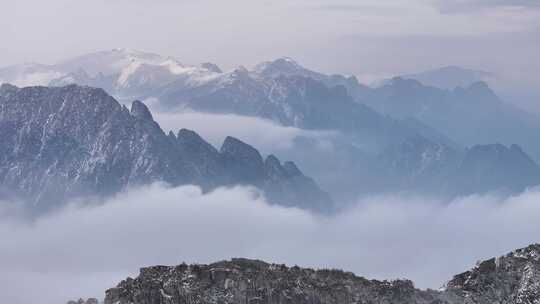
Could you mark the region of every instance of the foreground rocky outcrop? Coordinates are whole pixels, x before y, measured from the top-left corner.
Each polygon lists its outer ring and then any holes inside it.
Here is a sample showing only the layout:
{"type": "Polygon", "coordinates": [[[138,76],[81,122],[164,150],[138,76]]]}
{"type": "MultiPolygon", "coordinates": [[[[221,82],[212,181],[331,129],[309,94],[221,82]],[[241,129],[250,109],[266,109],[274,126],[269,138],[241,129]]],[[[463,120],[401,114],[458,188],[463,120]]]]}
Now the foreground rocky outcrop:
{"type": "Polygon", "coordinates": [[[207,265],[180,265],[175,267],[159,266],[141,269],[139,277],[121,282],[118,287],[107,290],[105,304],[119,304],[138,303],[143,304],[160,303],[299,303],[436,303],[439,294],[431,291],[420,291],[414,288],[412,282],[408,281],[385,282],[370,280],[339,270],[317,270],[266,263],[261,261],[244,259],[235,259],[207,265]]]}
{"type": "Polygon", "coordinates": [[[536,304],[540,303],[540,244],[535,244],[524,248],[516,250],[504,256],[487,260],[479,263],[474,269],[455,276],[447,285],[446,290],[449,293],[455,294],[464,299],[462,303],[470,304],[474,303],[529,304],[536,304]]]}
{"type": "Polygon", "coordinates": [[[448,283],[445,289],[437,291],[416,289],[411,281],[406,280],[386,281],[369,280],[341,270],[318,270],[267,263],[258,260],[236,259],[205,265],[155,266],[141,269],[140,275],[136,279],[129,278],[123,281],[116,287],[106,291],[105,304],[147,304],[214,303],[288,303],[303,304],[343,303],[398,304],[402,303],[429,304],[536,304],[540,303],[540,245],[536,244],[510,253],[502,257],[481,262],[474,269],[456,276],[448,283]]]}
{"type": "Polygon", "coordinates": [[[88,195],[102,197],[116,193],[128,186],[135,186],[159,181],[175,186],[193,183],[208,191],[220,186],[248,185],[260,188],[271,202],[315,210],[331,209],[331,198],[290,162],[282,163],[271,155],[264,161],[257,149],[229,136],[219,151],[193,131],[183,129],[176,134],[172,133],[166,134],[154,120],[148,108],[140,101],[133,102],[130,109],[120,104],[101,89],[73,85],[62,87],[34,87],[20,88],[10,85],[1,85],[0,90],[0,198],[13,197],[30,203],[33,211],[42,212],[62,204],[70,199],[88,195]]]}

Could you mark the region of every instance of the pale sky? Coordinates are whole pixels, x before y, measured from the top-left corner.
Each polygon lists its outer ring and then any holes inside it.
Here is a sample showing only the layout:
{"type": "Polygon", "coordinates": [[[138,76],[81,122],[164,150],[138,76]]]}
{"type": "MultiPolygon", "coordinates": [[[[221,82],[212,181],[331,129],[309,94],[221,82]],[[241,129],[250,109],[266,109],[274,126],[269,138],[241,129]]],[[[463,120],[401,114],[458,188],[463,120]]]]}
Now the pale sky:
{"type": "Polygon", "coordinates": [[[534,60],[540,52],[540,0],[396,0],[392,1],[370,0],[302,0],[274,1],[228,0],[0,0],[0,36],[2,40],[0,48],[0,66],[29,62],[54,63],[65,58],[93,51],[124,47],[173,56],[186,63],[215,62],[225,69],[240,65],[250,66],[259,62],[282,56],[292,57],[307,67],[330,73],[356,74],[367,81],[375,78],[415,72],[447,65],[456,65],[493,72],[529,89],[540,86],[537,73],[540,69],[540,60],[534,60]]]}

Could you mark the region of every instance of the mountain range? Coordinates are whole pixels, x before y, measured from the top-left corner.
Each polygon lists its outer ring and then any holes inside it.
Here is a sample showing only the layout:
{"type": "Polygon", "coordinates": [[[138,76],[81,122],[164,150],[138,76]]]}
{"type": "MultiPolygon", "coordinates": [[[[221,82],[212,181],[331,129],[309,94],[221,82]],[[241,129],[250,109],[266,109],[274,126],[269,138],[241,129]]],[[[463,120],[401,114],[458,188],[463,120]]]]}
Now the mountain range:
{"type": "Polygon", "coordinates": [[[3,196],[22,200],[31,204],[35,212],[47,211],[71,199],[88,196],[105,197],[116,193],[128,187],[160,182],[175,186],[194,183],[207,192],[219,186],[249,185],[261,189],[270,202],[317,210],[330,210],[332,202],[329,196],[319,188],[313,180],[302,173],[293,162],[282,163],[273,155],[263,158],[256,149],[233,137],[227,137],[219,151],[193,131],[183,129],[175,134],[171,132],[166,134],[154,120],[148,108],[141,101],[134,101],[130,109],[119,103],[102,89],[72,85],[61,87],[32,87],[20,88],[5,84],[0,87],[0,183],[3,196]]]}
{"type": "MultiPolygon", "coordinates": [[[[315,303],[324,304],[329,303],[414,304],[538,304],[540,297],[540,245],[534,244],[499,257],[478,262],[475,268],[455,276],[440,290],[422,290],[415,288],[413,282],[408,280],[382,281],[365,279],[349,272],[332,269],[315,269],[286,266],[282,264],[270,264],[262,261],[239,258],[207,265],[203,264],[143,267],[136,278],[127,278],[114,287],[106,291],[104,304],[145,304],[164,303],[169,304],[192,303],[315,303]]],[[[97,303],[96,299],[68,303],[92,304],[97,303]]]]}
{"type": "Polygon", "coordinates": [[[0,69],[0,82],[27,84],[32,83],[61,87],[73,83],[102,88],[123,103],[135,99],[143,100],[156,111],[174,113],[189,110],[208,113],[233,114],[268,119],[280,125],[309,130],[322,130],[336,132],[337,136],[329,138],[331,150],[320,150],[316,141],[299,136],[292,147],[286,150],[266,151],[294,160],[338,200],[354,200],[360,195],[398,190],[419,191],[439,194],[458,195],[496,191],[519,191],[540,184],[540,171],[536,161],[540,159],[540,142],[532,140],[540,131],[540,119],[503,101],[482,81],[489,73],[450,67],[424,73],[393,78],[380,87],[373,88],[360,84],[354,76],[330,75],[307,69],[292,59],[285,57],[259,64],[251,69],[240,67],[226,72],[214,64],[186,65],[173,58],[127,49],[116,49],[84,55],[52,65],[28,64],[0,69]],[[523,176],[505,174],[507,168],[529,172],[523,176]],[[320,159],[333,159],[333,162],[321,162],[320,159]]]}
{"type": "MultiPolygon", "coordinates": [[[[0,69],[0,147],[0,201],[22,202],[31,215],[42,215],[72,202],[99,203],[129,188],[159,183],[172,187],[196,184],[204,194],[220,187],[244,186],[270,203],[327,214],[339,208],[337,204],[356,200],[363,195],[411,192],[453,198],[466,195],[490,193],[514,194],[540,185],[540,142],[534,140],[540,132],[540,119],[502,100],[483,80],[492,74],[453,67],[393,78],[376,87],[364,86],[354,76],[330,75],[307,69],[288,57],[261,63],[249,69],[242,66],[226,72],[215,64],[186,65],[174,58],[127,49],[116,49],[79,56],[53,65],[25,64],[0,69]],[[184,128],[167,132],[160,125],[155,112],[175,114],[185,111],[255,117],[292,130],[324,131],[328,135],[324,140],[299,133],[291,144],[259,150],[231,134],[216,148],[193,130],[184,128]]],[[[125,279],[105,292],[105,304],[190,304],[201,303],[336,304],[340,303],[385,304],[540,304],[540,245],[534,244],[499,257],[479,262],[474,268],[455,276],[439,290],[422,290],[406,279],[387,281],[371,280],[339,270],[300,268],[241,258],[207,264],[144,267],[137,277],[125,279]]],[[[81,300],[69,304],[98,304],[97,299],[81,300]]]]}
{"type": "Polygon", "coordinates": [[[460,87],[466,87],[477,82],[489,82],[489,80],[497,77],[494,74],[489,72],[464,68],[457,66],[444,66],[446,67],[437,68],[417,73],[401,75],[400,77],[406,79],[413,79],[418,81],[425,85],[438,88],[451,90],[460,87]]]}
{"type": "MultiPolygon", "coordinates": [[[[240,67],[224,73],[217,66],[206,63],[199,66],[187,66],[172,58],[127,49],[117,49],[82,56],[49,67],[48,75],[63,75],[52,79],[43,77],[43,82],[35,85],[63,86],[74,83],[102,88],[120,100],[130,99],[153,100],[152,106],[159,110],[176,111],[187,108],[199,111],[217,113],[230,113],[267,118],[286,126],[293,126],[306,129],[325,129],[340,130],[356,139],[355,144],[361,145],[368,150],[378,150],[382,147],[416,133],[414,127],[379,114],[362,104],[355,102],[347,90],[369,90],[354,79],[338,75],[327,76],[304,68],[289,58],[281,58],[274,61],[259,64],[252,70],[240,67]]],[[[28,79],[37,79],[44,73],[33,74],[33,70],[23,66],[0,69],[0,81],[16,84],[21,82],[26,84],[28,79]],[[15,74],[13,70],[21,70],[15,74]]]]}
{"type": "Polygon", "coordinates": [[[529,140],[540,131],[540,119],[534,115],[523,111],[516,107],[501,100],[488,86],[485,82],[476,82],[467,86],[448,90],[428,86],[412,79],[394,78],[387,84],[381,87],[373,89],[368,95],[360,97],[361,102],[381,113],[397,118],[413,118],[436,129],[446,136],[463,146],[470,146],[476,144],[501,143],[506,145],[517,144],[521,146],[537,160],[540,155],[540,144],[536,141],[529,140]]]}

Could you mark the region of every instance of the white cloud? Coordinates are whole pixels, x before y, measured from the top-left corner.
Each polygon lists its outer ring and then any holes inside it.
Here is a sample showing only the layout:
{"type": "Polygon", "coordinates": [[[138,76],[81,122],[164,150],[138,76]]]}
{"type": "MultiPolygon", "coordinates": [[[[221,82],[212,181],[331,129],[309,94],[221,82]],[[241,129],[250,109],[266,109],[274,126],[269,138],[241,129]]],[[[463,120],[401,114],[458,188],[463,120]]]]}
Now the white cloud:
{"type": "Polygon", "coordinates": [[[306,137],[320,140],[321,143],[326,143],[325,139],[334,135],[334,133],[325,131],[310,131],[292,127],[287,127],[279,125],[272,121],[255,117],[242,116],[231,114],[214,114],[195,112],[166,113],[153,111],[154,118],[167,133],[171,129],[175,134],[182,128],[190,129],[195,131],[216,147],[220,147],[226,136],[233,136],[251,145],[265,153],[272,153],[291,148],[296,137],[306,137]]]}
{"type": "Polygon", "coordinates": [[[342,268],[370,278],[411,278],[421,287],[439,287],[452,275],[467,269],[477,260],[491,257],[539,240],[540,224],[536,218],[540,210],[540,192],[530,192],[507,199],[490,196],[472,196],[444,204],[434,200],[393,196],[374,197],[360,201],[356,207],[331,217],[320,217],[304,211],[268,205],[250,189],[241,188],[223,189],[204,195],[195,187],[166,188],[159,184],[122,193],[101,206],[81,208],[73,206],[57,213],[29,222],[13,219],[0,221],[0,302],[14,304],[34,302],[37,298],[43,304],[61,303],[69,298],[94,296],[103,297],[103,291],[128,275],[136,275],[139,267],[158,264],[177,264],[183,262],[208,262],[235,257],[260,258],[268,261],[306,266],[342,268]]]}

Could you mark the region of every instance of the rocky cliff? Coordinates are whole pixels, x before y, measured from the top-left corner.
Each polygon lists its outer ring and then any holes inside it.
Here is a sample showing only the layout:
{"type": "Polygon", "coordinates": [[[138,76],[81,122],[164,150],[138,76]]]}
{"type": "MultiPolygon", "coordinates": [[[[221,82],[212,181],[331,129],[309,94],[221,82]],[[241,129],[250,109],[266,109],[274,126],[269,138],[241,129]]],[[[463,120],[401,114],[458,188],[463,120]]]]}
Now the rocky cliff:
{"type": "Polygon", "coordinates": [[[282,165],[278,160],[272,157],[272,166],[266,166],[259,152],[251,146],[231,137],[226,139],[220,152],[193,131],[181,130],[176,135],[172,133],[166,134],[154,120],[148,108],[140,101],[134,101],[130,109],[121,105],[101,89],[71,85],[63,87],[35,87],[19,88],[9,85],[1,85],[0,91],[0,193],[3,197],[12,196],[31,203],[35,210],[44,211],[62,203],[71,198],[89,195],[103,197],[113,194],[127,187],[162,181],[174,186],[189,184],[200,185],[206,192],[216,187],[240,184],[259,187],[272,202],[306,208],[330,207],[331,200],[311,179],[306,177],[298,170],[288,171],[289,164],[282,165]]]}
{"type": "Polygon", "coordinates": [[[509,304],[540,304],[540,245],[532,245],[526,248],[519,249],[502,257],[481,262],[472,270],[455,276],[444,289],[437,291],[416,289],[411,281],[404,280],[388,281],[369,280],[341,270],[319,270],[266,263],[258,260],[234,259],[207,265],[197,265],[159,266],[142,268],[138,277],[125,279],[117,286],[106,291],[105,304],[145,304],[214,303],[279,303],[312,304],[334,303],[397,304],[403,303],[428,304],[490,304],[494,303],[509,304]]]}
{"type": "Polygon", "coordinates": [[[524,248],[516,250],[506,255],[481,262],[471,270],[455,276],[447,285],[446,291],[456,295],[463,299],[462,303],[471,304],[486,304],[490,303],[511,304],[536,304],[540,303],[540,244],[534,244],[524,248]]]}
{"type": "Polygon", "coordinates": [[[391,282],[368,280],[340,270],[317,270],[266,263],[261,261],[244,259],[235,259],[208,265],[180,265],[175,267],[159,266],[141,269],[139,277],[122,281],[117,287],[107,290],[105,304],[115,304],[194,303],[293,303],[298,304],[321,303],[438,303],[439,294],[435,292],[416,290],[411,281],[395,281],[391,282]]]}

